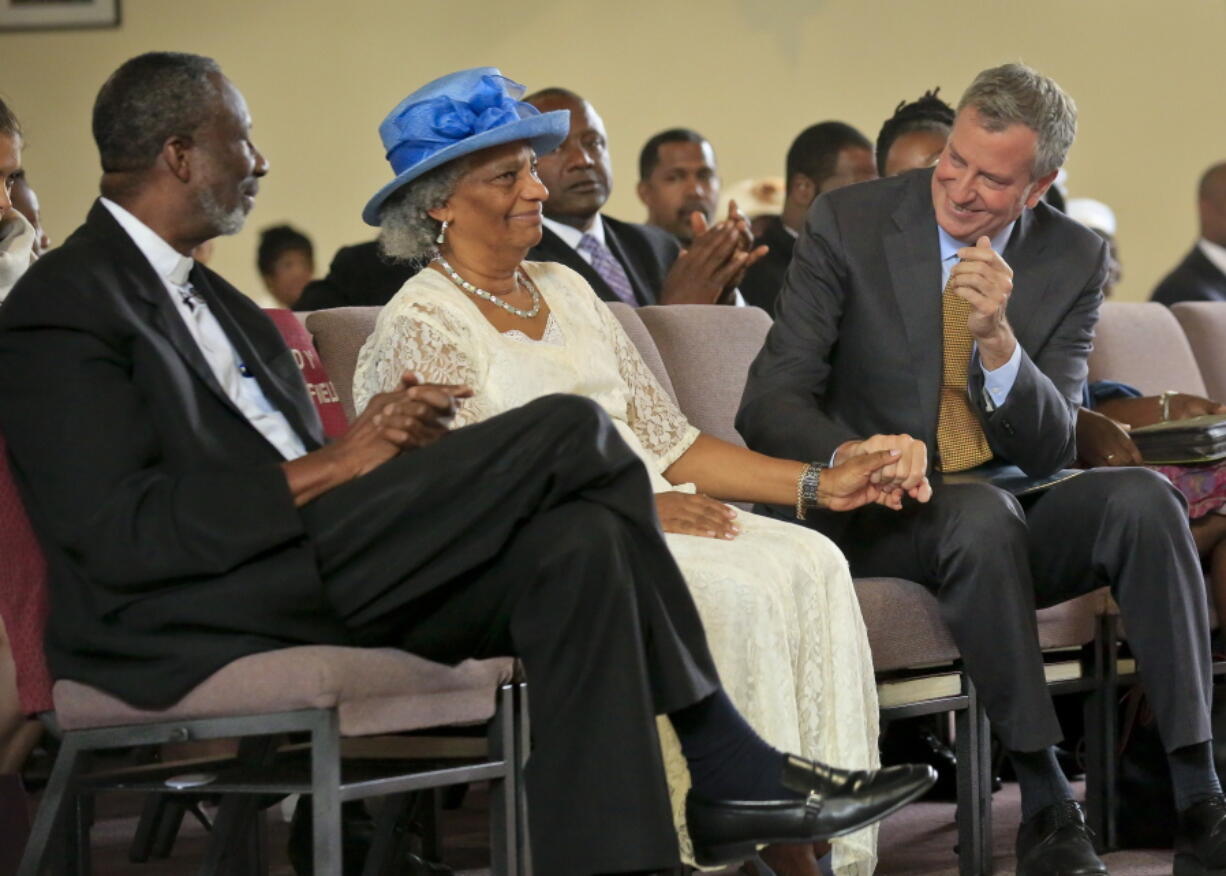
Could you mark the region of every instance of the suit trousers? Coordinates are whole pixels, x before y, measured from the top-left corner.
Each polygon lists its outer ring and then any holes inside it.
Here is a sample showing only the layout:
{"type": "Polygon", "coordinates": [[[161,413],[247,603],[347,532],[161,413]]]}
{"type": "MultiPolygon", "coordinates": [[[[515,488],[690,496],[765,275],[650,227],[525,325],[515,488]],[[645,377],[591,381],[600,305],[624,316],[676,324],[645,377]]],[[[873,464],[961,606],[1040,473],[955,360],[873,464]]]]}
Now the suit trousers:
{"type": "Polygon", "coordinates": [[[1043,676],[1034,609],[1053,605],[1106,585],[1111,587],[1167,750],[1210,739],[1211,662],[1205,586],[1182,497],[1164,477],[1144,468],[1093,469],[1023,500],[987,484],[936,485],[929,504],[910,503],[899,513],[875,506],[853,513],[846,522],[821,514],[849,561],[854,576],[905,576],[933,591],[995,730],[1009,750],[1034,751],[1059,741],[1060,732],[1043,676]]]}
{"type": "Polygon", "coordinates": [[[471,657],[518,656],[529,683],[533,744],[526,779],[535,872],[544,876],[663,869],[679,860],[653,716],[692,704],[717,690],[718,680],[696,609],[658,528],[647,474],[598,406],[575,396],[550,396],[485,422],[455,431],[433,445],[404,455],[306,505],[302,510],[318,558],[327,598],[361,646],[397,646],[427,658],[452,663],[471,657]]]}

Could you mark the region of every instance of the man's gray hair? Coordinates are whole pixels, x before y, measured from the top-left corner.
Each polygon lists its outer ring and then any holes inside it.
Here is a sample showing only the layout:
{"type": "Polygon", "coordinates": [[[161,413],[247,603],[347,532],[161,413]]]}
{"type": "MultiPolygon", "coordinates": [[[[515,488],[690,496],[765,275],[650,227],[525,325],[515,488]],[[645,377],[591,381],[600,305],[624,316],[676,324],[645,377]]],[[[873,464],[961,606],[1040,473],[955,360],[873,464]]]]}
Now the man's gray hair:
{"type": "Polygon", "coordinates": [[[102,86],[94,105],[92,127],[104,172],[130,172],[146,170],[153,166],[165,142],[175,136],[192,137],[217,110],[215,102],[220,93],[217,77],[221,75],[220,67],[210,58],[185,53],[151,52],[132,58],[119,67],[102,86]]]}
{"type": "Polygon", "coordinates": [[[462,158],[447,163],[424,174],[389,197],[381,208],[379,246],[387,257],[396,261],[428,261],[437,250],[436,240],[442,223],[429,216],[429,211],[444,206],[454,192],[457,183],[468,167],[468,162],[462,158]]]}
{"type": "Polygon", "coordinates": [[[1063,164],[1076,134],[1077,112],[1075,103],[1054,80],[1020,63],[1012,63],[982,71],[963,94],[958,106],[958,112],[970,106],[977,110],[987,130],[1000,131],[1013,124],[1023,124],[1036,132],[1038,140],[1031,178],[1040,178],[1059,169],[1063,164]]]}

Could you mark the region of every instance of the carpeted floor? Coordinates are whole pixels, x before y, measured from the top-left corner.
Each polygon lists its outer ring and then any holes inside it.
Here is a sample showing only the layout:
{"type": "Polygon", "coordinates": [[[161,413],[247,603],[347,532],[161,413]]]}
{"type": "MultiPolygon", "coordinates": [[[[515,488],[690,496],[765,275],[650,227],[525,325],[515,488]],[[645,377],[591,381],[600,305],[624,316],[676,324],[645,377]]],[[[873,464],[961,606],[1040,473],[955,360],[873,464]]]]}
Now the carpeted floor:
{"type": "MultiPolygon", "coordinates": [[[[881,835],[881,862],[877,872],[883,876],[956,876],[954,809],[953,804],[920,802],[905,809],[883,823],[881,835]]],[[[126,794],[102,797],[92,838],[94,872],[106,876],[185,876],[194,872],[203,853],[207,834],[193,820],[187,818],[171,859],[132,865],[127,859],[127,847],[136,825],[140,802],[126,794]]],[[[462,876],[483,876],[488,873],[488,847],[486,843],[485,796],[478,789],[468,795],[461,809],[443,812],[442,819],[446,862],[462,876]]],[[[996,874],[1014,873],[1013,842],[1020,814],[1016,785],[1008,784],[994,798],[993,841],[996,874]]],[[[1105,859],[1113,876],[1170,876],[1172,864],[1170,851],[1130,851],[1110,853],[1105,859]]],[[[275,809],[269,815],[271,876],[293,876],[284,851],[288,828],[275,809]]]]}

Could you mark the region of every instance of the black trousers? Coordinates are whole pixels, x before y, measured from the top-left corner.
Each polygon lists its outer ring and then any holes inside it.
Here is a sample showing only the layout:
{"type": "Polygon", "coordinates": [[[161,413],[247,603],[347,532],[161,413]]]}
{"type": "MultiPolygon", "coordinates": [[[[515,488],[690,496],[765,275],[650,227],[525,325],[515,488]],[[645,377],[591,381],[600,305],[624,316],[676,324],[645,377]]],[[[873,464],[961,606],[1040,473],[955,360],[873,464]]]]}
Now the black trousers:
{"type": "Polygon", "coordinates": [[[1211,662],[1205,587],[1182,496],[1164,477],[1144,468],[1093,469],[1024,501],[994,487],[980,484],[937,485],[930,504],[912,504],[899,513],[875,506],[851,513],[849,521],[826,515],[815,524],[826,529],[847,554],[854,576],[901,576],[921,583],[934,592],[993,725],[1007,749],[1032,752],[1060,740],[1060,732],[1042,672],[1034,611],[1108,585],[1112,588],[1167,750],[1210,739],[1211,662]]]}
{"type": "Polygon", "coordinates": [[[533,745],[526,778],[535,871],[543,876],[658,869],[676,865],[678,856],[654,718],[693,703],[717,690],[718,678],[693,601],[659,531],[647,474],[597,405],[573,396],[550,396],[483,423],[458,430],[429,448],[406,454],[305,506],[303,513],[318,555],[328,600],[362,645],[394,645],[436,661],[457,662],[468,657],[516,656],[522,660],[529,683],[533,745]]]}

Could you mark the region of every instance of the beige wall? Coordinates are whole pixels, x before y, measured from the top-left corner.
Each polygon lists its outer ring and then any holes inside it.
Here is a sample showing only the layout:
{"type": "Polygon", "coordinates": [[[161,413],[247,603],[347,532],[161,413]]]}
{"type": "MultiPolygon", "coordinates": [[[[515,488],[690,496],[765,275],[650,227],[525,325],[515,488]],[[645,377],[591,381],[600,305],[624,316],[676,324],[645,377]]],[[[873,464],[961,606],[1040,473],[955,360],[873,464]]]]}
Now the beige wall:
{"type": "Polygon", "coordinates": [[[896,103],[938,83],[953,99],[980,68],[1018,58],[1059,79],[1081,106],[1081,131],[1068,164],[1072,193],[1106,200],[1117,210],[1126,277],[1118,296],[1141,300],[1196,235],[1192,194],[1196,177],[1209,163],[1226,157],[1226,115],[1222,108],[1221,43],[1226,30],[1226,4],[1219,0],[1036,0],[1025,2],[945,0],[536,0],[123,0],[121,30],[0,35],[0,91],[19,112],[28,131],[26,161],[52,235],[59,241],[80,222],[96,189],[97,161],[89,134],[89,108],[103,78],[126,57],[151,49],[187,50],[215,56],[249,99],[255,121],[255,140],[273,164],[247,231],[220,242],[213,265],[244,289],[263,295],[253,263],[258,227],[289,220],[314,237],[322,271],[337,247],[373,236],[358,217],[363,201],[389,176],[375,134],[379,120],[402,96],[431,78],[466,66],[493,65],[532,88],[553,84],[570,86],[593,100],[609,126],[617,181],[609,213],[631,220],[643,217],[633,191],[638,147],[653,132],[678,124],[698,128],[715,143],[725,180],[780,173],[786,145],[803,126],[826,118],[845,119],[872,136],[896,103]]]}

